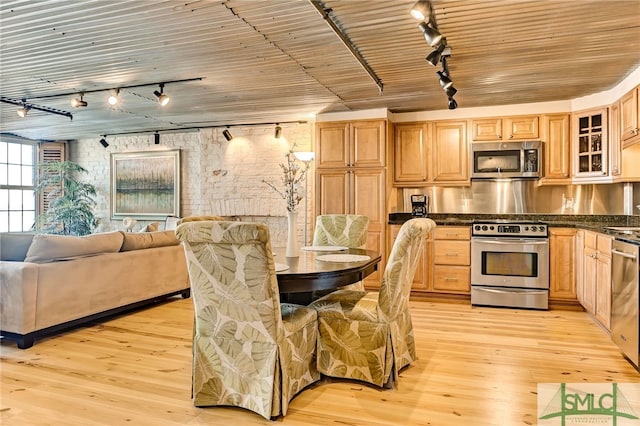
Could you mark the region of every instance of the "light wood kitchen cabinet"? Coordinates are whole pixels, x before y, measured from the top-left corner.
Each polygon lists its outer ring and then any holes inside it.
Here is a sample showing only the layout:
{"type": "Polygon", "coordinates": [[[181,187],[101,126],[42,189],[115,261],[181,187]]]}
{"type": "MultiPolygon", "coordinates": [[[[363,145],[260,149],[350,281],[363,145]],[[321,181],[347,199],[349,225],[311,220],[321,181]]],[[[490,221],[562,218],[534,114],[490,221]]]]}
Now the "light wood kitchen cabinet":
{"type": "Polygon", "coordinates": [[[576,250],[577,228],[549,228],[549,235],[550,287],[549,296],[550,300],[554,300],[573,301],[577,300],[576,287],[576,259],[575,254],[576,250]]]}
{"type": "Polygon", "coordinates": [[[640,142],[640,85],[629,92],[620,99],[620,137],[624,147],[640,142]]]}
{"type": "Polygon", "coordinates": [[[394,182],[399,184],[414,183],[425,183],[429,180],[427,162],[428,164],[428,130],[427,123],[410,123],[406,124],[396,124],[394,128],[394,182]]]}
{"type": "Polygon", "coordinates": [[[540,117],[536,115],[532,116],[519,116],[499,118],[476,119],[471,121],[472,133],[472,141],[506,141],[515,140],[538,140],[540,136],[539,129],[539,123],[540,117]]]}
{"type": "Polygon", "coordinates": [[[469,185],[469,165],[466,121],[438,121],[434,122],[404,123],[395,125],[394,138],[394,184],[401,186],[454,185],[469,185]]]}
{"type": "MultiPolygon", "coordinates": [[[[411,286],[412,290],[421,291],[428,291],[430,287],[429,271],[433,247],[433,237],[431,232],[423,239],[423,250],[421,254],[411,286]]],[[[389,225],[389,239],[387,248],[387,252],[390,253],[402,225],[389,225]]]]}
{"type": "Polygon", "coordinates": [[[578,112],[573,114],[572,123],[573,134],[572,141],[572,154],[573,176],[574,180],[581,180],[591,182],[596,182],[600,179],[605,178],[609,176],[608,154],[608,108],[599,108],[591,110],[578,112]]]}
{"type": "Polygon", "coordinates": [[[606,329],[610,329],[611,293],[611,249],[613,238],[606,235],[591,231],[584,231],[583,274],[579,283],[581,287],[577,290],[581,298],[580,302],[587,312],[591,313],[606,329]]]}
{"type": "Polygon", "coordinates": [[[545,172],[541,183],[546,184],[566,184],[570,183],[571,176],[570,129],[570,114],[554,114],[542,116],[542,130],[545,154],[543,161],[544,161],[545,172]]]}
{"type": "Polygon", "coordinates": [[[317,123],[316,138],[316,168],[322,168],[371,167],[386,167],[386,122],[382,120],[373,120],[371,121],[339,122],[327,122],[317,123]]]}
{"type": "Polygon", "coordinates": [[[463,184],[470,183],[469,174],[469,159],[467,139],[467,132],[466,121],[439,121],[433,123],[433,137],[431,166],[432,172],[431,178],[434,183],[463,184]]]}
{"type": "Polygon", "coordinates": [[[370,220],[367,235],[367,248],[381,253],[383,259],[379,265],[378,271],[365,279],[365,286],[374,288],[379,286],[380,274],[384,269],[386,257],[386,188],[387,184],[386,153],[386,123],[383,119],[373,121],[339,122],[317,123],[316,157],[317,161],[316,172],[316,194],[315,207],[316,214],[360,214],[368,216],[370,220]]]}
{"type": "Polygon", "coordinates": [[[433,273],[431,290],[435,292],[470,294],[470,245],[471,229],[467,226],[437,226],[433,233],[433,264],[432,269],[433,273]]]}

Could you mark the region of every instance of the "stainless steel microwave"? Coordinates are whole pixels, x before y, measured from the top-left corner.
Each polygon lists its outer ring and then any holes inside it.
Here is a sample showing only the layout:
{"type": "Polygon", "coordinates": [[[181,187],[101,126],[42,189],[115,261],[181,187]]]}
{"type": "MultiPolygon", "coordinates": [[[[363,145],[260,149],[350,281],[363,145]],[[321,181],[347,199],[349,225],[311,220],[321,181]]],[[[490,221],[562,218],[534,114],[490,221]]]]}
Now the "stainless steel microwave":
{"type": "Polygon", "coordinates": [[[541,141],[511,141],[507,142],[485,143],[471,143],[471,178],[538,178],[542,176],[542,167],[543,145],[541,141]]]}

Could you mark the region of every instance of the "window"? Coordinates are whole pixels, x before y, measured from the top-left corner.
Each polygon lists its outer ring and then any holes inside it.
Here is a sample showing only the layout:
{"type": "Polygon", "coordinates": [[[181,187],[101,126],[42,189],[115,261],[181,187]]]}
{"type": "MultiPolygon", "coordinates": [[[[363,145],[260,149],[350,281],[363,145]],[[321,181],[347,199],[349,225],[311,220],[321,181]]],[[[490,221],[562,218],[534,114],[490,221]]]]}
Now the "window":
{"type": "Polygon", "coordinates": [[[30,230],[34,224],[36,215],[35,180],[37,142],[12,136],[0,135],[0,232],[17,232],[30,230]]]}

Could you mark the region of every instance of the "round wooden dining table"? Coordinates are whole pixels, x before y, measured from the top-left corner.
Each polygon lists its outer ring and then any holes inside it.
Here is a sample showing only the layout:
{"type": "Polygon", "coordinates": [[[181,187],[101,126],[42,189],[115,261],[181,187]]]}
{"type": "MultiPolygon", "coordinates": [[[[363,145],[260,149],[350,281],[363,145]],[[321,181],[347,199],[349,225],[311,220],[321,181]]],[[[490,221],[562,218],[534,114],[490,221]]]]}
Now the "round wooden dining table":
{"type": "Polygon", "coordinates": [[[293,293],[310,293],[314,291],[332,289],[360,281],[377,270],[381,257],[380,253],[369,250],[348,248],[343,250],[327,251],[317,251],[301,249],[299,257],[285,257],[285,248],[274,248],[274,261],[276,265],[276,272],[279,289],[282,295],[287,295],[293,293]]]}

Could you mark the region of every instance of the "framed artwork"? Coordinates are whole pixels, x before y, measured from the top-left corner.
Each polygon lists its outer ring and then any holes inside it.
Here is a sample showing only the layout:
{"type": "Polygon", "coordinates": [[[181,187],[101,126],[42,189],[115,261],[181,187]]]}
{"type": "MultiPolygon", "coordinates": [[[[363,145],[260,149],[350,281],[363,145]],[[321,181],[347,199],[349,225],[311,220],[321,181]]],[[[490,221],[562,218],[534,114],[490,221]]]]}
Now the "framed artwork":
{"type": "Polygon", "coordinates": [[[128,216],[143,219],[164,219],[168,216],[179,216],[180,210],[180,150],[116,153],[111,153],[111,219],[121,219],[128,216]]]}

